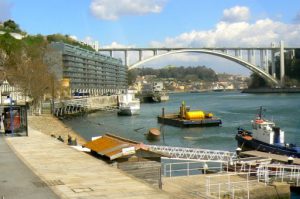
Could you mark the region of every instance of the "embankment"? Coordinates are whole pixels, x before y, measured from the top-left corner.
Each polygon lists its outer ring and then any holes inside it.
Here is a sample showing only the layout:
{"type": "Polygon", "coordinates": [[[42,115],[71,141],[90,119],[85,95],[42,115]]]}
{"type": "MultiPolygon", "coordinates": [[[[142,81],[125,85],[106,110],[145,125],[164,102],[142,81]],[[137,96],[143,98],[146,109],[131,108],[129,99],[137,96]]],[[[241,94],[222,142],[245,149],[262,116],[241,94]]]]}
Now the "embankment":
{"type": "Polygon", "coordinates": [[[70,128],[64,124],[58,119],[53,116],[49,115],[41,115],[39,116],[30,116],[28,117],[28,121],[29,127],[30,127],[41,132],[50,136],[52,135],[56,137],[57,137],[61,136],[63,139],[65,143],[67,143],[68,135],[69,135],[74,139],[76,138],[78,144],[82,145],[83,144],[87,141],[70,128]]]}

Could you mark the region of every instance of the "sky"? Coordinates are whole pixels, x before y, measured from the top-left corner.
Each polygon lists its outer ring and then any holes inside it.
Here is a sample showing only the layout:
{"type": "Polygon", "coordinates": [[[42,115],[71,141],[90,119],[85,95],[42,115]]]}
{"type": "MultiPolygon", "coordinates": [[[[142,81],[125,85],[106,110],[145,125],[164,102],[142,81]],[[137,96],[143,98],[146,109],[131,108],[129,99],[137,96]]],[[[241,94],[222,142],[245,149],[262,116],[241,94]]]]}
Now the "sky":
{"type": "MultiPolygon", "coordinates": [[[[270,46],[272,42],[279,43],[282,39],[288,47],[300,47],[300,0],[189,0],[0,0],[0,22],[11,18],[24,30],[30,34],[41,34],[45,35],[58,33],[67,34],[80,41],[98,41],[101,47],[218,47],[251,47],[255,46],[264,47],[270,46]]],[[[162,66],[169,65],[186,66],[205,65],[212,68],[218,72],[223,72],[237,74],[249,74],[250,72],[242,66],[218,57],[199,54],[177,54],[155,61],[149,62],[147,66],[162,66]]],[[[133,53],[130,58],[132,64],[136,61],[133,53]]]]}

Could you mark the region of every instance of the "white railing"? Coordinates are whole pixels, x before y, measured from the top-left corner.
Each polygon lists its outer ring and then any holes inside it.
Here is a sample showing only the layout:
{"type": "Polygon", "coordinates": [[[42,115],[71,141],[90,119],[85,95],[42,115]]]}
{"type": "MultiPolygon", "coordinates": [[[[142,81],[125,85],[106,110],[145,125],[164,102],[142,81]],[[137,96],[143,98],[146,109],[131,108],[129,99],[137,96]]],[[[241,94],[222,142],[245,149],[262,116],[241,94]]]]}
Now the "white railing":
{"type": "Polygon", "coordinates": [[[296,165],[283,165],[277,164],[279,165],[272,164],[268,164],[270,165],[262,165],[257,168],[257,174],[259,181],[262,181],[266,183],[264,184],[267,184],[273,181],[279,181],[283,182],[285,181],[291,183],[295,183],[296,187],[300,185],[300,166],[296,165]]]}
{"type": "Polygon", "coordinates": [[[205,162],[232,162],[236,157],[236,153],[230,152],[229,151],[211,150],[195,148],[174,147],[168,146],[148,145],[147,145],[151,151],[160,152],[164,154],[168,157],[173,159],[184,160],[195,160],[205,162]]]}
{"type": "Polygon", "coordinates": [[[221,165],[217,166],[211,166],[204,162],[177,162],[173,163],[163,163],[163,169],[162,173],[164,176],[165,177],[184,176],[196,175],[209,173],[212,172],[216,173],[217,172],[225,172],[227,171],[223,169],[223,167],[222,163],[218,163],[221,165]]]}
{"type": "Polygon", "coordinates": [[[266,165],[262,165],[257,168],[257,172],[251,172],[250,169],[246,172],[240,173],[230,173],[211,175],[206,176],[206,196],[208,197],[213,195],[219,197],[217,198],[222,198],[225,194],[230,195],[230,198],[236,198],[236,193],[243,194],[243,192],[246,192],[247,196],[242,198],[247,198],[249,199],[250,195],[250,189],[255,186],[262,185],[266,186],[270,184],[274,181],[278,181],[292,183],[299,187],[300,183],[300,166],[294,165],[281,165],[270,164],[266,165]]]}
{"type": "Polygon", "coordinates": [[[232,198],[234,199],[236,195],[236,192],[239,192],[239,194],[243,193],[245,191],[247,196],[242,198],[250,198],[250,187],[253,187],[257,185],[257,179],[258,178],[251,176],[256,174],[252,172],[250,173],[236,173],[230,174],[214,175],[206,176],[206,195],[207,197],[214,196],[220,199],[224,197],[224,195],[229,195],[231,199],[232,198]],[[239,176],[239,178],[235,177],[239,176]],[[243,179],[240,178],[242,177],[243,179]]]}

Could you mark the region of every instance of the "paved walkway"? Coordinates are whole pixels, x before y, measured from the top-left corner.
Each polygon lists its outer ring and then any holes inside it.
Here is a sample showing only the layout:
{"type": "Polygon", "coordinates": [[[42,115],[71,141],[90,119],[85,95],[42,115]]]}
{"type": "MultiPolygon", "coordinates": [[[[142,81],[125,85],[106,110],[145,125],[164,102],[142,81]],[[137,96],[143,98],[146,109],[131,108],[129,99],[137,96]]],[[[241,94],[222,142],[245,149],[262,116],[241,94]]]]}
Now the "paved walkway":
{"type": "Polygon", "coordinates": [[[61,198],[94,199],[92,198],[103,199],[150,199],[157,198],[161,199],[168,198],[173,198],[165,192],[155,188],[139,180],[134,178],[119,170],[110,166],[103,162],[87,154],[78,151],[57,140],[30,128],[29,131],[29,137],[10,137],[6,139],[9,144],[23,161],[45,182],[40,184],[40,186],[49,185],[54,192],[61,198]]]}
{"type": "Polygon", "coordinates": [[[0,199],[20,199],[18,198],[26,199],[37,199],[46,198],[53,199],[58,198],[48,186],[39,186],[42,182],[39,177],[34,174],[15,154],[10,148],[5,141],[5,136],[0,132],[0,199]]]}

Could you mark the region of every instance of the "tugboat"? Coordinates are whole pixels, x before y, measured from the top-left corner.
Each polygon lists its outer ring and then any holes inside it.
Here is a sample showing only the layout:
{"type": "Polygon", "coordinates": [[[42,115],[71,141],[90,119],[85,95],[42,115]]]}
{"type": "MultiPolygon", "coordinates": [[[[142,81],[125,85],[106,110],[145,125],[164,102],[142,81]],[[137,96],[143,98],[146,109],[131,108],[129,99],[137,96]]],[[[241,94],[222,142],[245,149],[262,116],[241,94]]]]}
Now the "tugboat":
{"type": "Polygon", "coordinates": [[[259,111],[258,118],[252,121],[252,131],[248,131],[242,128],[238,128],[238,132],[235,137],[238,143],[238,146],[243,150],[255,150],[277,154],[295,157],[300,158],[300,148],[293,144],[289,144],[284,142],[284,132],[279,127],[275,126],[275,122],[262,118],[262,112],[263,110],[261,106],[259,111]]]}

